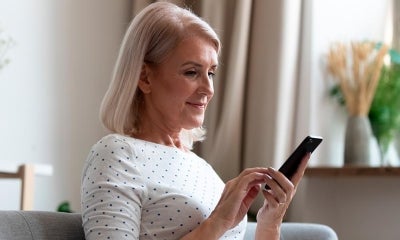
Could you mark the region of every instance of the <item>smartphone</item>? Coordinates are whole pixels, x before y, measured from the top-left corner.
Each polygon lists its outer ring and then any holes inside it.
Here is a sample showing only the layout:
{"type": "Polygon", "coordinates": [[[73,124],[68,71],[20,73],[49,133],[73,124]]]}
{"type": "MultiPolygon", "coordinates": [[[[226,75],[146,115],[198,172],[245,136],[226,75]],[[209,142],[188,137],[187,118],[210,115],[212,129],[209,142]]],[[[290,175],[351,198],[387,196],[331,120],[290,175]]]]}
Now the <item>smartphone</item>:
{"type": "MultiPolygon", "coordinates": [[[[296,172],[304,156],[308,153],[312,153],[319,145],[322,142],[323,138],[319,136],[307,136],[298,146],[294,151],[279,169],[280,173],[281,172],[290,180],[296,172]]],[[[265,189],[269,189],[269,186],[265,185],[265,189]]]]}

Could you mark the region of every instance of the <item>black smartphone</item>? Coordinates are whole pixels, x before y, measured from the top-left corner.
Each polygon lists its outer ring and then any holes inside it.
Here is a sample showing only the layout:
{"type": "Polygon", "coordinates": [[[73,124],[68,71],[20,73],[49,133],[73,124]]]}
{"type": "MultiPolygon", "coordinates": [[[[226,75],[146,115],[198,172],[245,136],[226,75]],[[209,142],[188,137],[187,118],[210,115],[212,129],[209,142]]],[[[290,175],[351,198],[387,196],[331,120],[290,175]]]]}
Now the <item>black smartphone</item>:
{"type": "MultiPolygon", "coordinates": [[[[322,142],[323,138],[318,136],[307,136],[298,146],[294,151],[279,169],[280,173],[281,172],[290,180],[296,172],[304,156],[308,153],[312,153],[319,145],[322,142]]],[[[265,185],[265,189],[269,189],[269,186],[265,185]]]]}

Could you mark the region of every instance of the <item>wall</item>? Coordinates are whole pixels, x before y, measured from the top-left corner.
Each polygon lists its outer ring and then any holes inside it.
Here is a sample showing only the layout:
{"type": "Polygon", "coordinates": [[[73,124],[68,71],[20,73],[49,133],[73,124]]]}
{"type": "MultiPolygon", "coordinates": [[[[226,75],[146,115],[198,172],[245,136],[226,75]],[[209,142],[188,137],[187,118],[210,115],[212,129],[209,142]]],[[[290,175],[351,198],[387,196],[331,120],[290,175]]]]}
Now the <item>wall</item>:
{"type": "MultiPolygon", "coordinates": [[[[345,125],[347,116],[345,110],[337,105],[327,94],[329,84],[324,68],[324,57],[332,43],[338,41],[344,42],[369,40],[380,41],[385,40],[385,22],[389,1],[371,0],[335,0],[315,1],[309,0],[305,2],[305,23],[307,27],[304,29],[305,38],[302,49],[302,87],[300,105],[307,105],[309,114],[303,117],[305,111],[300,111],[300,120],[306,123],[304,128],[298,132],[298,139],[309,131],[325,137],[324,142],[312,157],[311,165],[324,165],[343,166],[344,139],[345,125]]],[[[377,239],[393,240],[399,238],[400,195],[398,188],[400,181],[399,177],[358,177],[324,178],[310,177],[303,181],[290,210],[289,219],[293,221],[325,223],[333,227],[337,232],[340,239],[348,240],[359,239],[370,240],[377,239]]]]}
{"type": "Polygon", "coordinates": [[[332,177],[328,178],[310,177],[306,178],[299,190],[300,194],[296,195],[295,200],[292,205],[291,214],[291,221],[322,223],[331,226],[337,233],[340,240],[375,240],[379,239],[390,240],[398,240],[400,235],[399,223],[400,209],[398,206],[400,198],[400,193],[399,189],[400,183],[398,176],[394,177],[381,177],[346,177],[336,178],[332,177]]]}
{"type": "MultiPolygon", "coordinates": [[[[34,0],[24,1],[2,0],[0,4],[0,23],[4,31],[15,39],[16,45],[8,52],[12,62],[0,73],[0,130],[1,134],[0,143],[0,166],[21,163],[50,164],[53,168],[53,176],[36,176],[34,210],[54,210],[61,201],[70,200],[73,210],[80,211],[80,177],[82,166],[91,146],[105,133],[98,119],[98,110],[101,99],[108,85],[114,63],[123,33],[130,19],[131,5],[129,0],[118,1],[98,0],[34,0]]],[[[0,186],[3,192],[9,193],[7,198],[0,198],[0,209],[14,209],[19,207],[18,189],[19,183],[15,181],[5,181],[0,186]]]]}

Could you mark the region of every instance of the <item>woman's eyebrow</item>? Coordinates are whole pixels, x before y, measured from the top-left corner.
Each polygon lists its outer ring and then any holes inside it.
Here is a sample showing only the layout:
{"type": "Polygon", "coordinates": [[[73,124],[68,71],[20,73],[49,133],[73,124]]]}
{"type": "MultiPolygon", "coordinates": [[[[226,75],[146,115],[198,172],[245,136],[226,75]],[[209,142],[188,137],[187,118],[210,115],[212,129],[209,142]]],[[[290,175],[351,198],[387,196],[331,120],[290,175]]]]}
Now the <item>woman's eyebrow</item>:
{"type": "MultiPolygon", "coordinates": [[[[193,61],[188,61],[184,63],[183,62],[182,67],[183,67],[187,65],[193,65],[197,67],[203,67],[203,65],[197,62],[193,61]]],[[[215,64],[210,67],[212,68],[217,68],[218,66],[218,64],[215,64]]]]}
{"type": "Polygon", "coordinates": [[[194,61],[188,61],[184,63],[183,62],[182,66],[191,65],[193,65],[199,67],[203,67],[203,65],[194,61]]]}

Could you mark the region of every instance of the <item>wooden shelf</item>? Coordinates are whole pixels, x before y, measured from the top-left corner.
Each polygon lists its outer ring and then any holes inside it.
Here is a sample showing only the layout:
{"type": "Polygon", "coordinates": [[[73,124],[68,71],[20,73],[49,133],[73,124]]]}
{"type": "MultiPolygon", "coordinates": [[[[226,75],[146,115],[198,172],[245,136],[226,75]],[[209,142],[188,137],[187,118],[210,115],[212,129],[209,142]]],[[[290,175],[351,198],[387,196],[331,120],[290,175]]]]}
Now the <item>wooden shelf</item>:
{"type": "Polygon", "coordinates": [[[305,175],[311,177],[343,177],[364,176],[400,176],[400,167],[379,167],[357,166],[350,166],[336,167],[322,166],[320,167],[310,167],[306,169],[305,175]]]}

